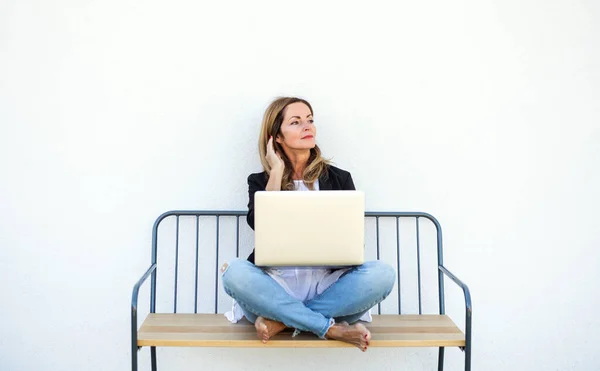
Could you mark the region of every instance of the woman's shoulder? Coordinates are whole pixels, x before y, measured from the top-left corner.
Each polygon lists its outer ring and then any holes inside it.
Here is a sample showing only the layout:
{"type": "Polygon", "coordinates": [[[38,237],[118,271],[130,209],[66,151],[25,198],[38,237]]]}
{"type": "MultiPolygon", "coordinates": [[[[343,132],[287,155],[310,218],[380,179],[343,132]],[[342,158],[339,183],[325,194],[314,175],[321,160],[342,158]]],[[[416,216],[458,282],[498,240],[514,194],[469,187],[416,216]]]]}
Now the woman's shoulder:
{"type": "Polygon", "coordinates": [[[355,188],[350,172],[328,164],[326,173],[320,177],[320,184],[319,182],[320,189],[327,190],[354,190],[355,188]]]}
{"type": "Polygon", "coordinates": [[[248,177],[248,179],[257,179],[266,178],[267,176],[267,172],[265,171],[261,171],[263,172],[251,173],[248,177]]]}
{"type": "Polygon", "coordinates": [[[266,185],[268,181],[268,176],[266,171],[262,171],[264,172],[252,173],[250,174],[247,179],[248,180],[248,184],[255,184],[260,185],[264,184],[266,187],[266,185]]]}
{"type": "Polygon", "coordinates": [[[328,175],[340,178],[346,178],[350,176],[350,172],[347,171],[332,165],[327,165],[327,171],[328,175]]]}

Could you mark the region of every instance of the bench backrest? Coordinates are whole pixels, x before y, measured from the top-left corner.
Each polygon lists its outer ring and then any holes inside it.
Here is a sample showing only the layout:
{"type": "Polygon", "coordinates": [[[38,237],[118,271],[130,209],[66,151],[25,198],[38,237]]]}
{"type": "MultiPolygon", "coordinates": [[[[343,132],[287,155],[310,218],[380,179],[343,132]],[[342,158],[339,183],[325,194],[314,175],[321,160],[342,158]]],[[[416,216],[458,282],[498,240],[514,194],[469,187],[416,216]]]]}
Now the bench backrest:
{"type": "MultiPolygon", "coordinates": [[[[152,238],[152,263],[158,268],[152,273],[150,291],[150,312],[220,313],[230,309],[231,299],[222,291],[219,268],[225,262],[235,257],[246,258],[253,248],[253,232],[246,224],[246,211],[170,211],[161,215],[154,224],[152,238]]],[[[390,296],[377,307],[375,313],[395,313],[399,314],[416,313],[445,313],[443,276],[438,267],[443,264],[442,233],[440,223],[430,214],[418,212],[365,212],[365,260],[379,259],[395,266],[397,273],[397,284],[390,296]]]]}

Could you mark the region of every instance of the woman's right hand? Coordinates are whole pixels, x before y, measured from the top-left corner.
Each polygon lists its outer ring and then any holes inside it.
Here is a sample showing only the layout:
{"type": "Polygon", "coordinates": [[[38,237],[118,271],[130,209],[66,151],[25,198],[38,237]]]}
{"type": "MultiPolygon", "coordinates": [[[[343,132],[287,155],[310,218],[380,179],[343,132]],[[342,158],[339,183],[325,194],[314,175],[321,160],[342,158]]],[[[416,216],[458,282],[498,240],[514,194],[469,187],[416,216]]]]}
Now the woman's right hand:
{"type": "Polygon", "coordinates": [[[271,136],[267,144],[266,159],[270,166],[272,170],[283,172],[285,166],[283,161],[280,155],[274,149],[273,141],[273,137],[271,136]]]}

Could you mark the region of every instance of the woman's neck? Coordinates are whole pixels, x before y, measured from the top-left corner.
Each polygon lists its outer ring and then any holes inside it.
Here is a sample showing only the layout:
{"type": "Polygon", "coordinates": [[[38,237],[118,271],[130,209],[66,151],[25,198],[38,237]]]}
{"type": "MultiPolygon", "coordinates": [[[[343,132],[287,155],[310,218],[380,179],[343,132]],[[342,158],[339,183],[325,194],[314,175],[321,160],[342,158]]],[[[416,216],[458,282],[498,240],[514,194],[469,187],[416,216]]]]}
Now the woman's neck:
{"type": "Polygon", "coordinates": [[[306,168],[310,154],[310,149],[305,151],[300,151],[296,152],[291,150],[287,155],[292,165],[292,179],[297,180],[303,180],[303,173],[306,168]]]}

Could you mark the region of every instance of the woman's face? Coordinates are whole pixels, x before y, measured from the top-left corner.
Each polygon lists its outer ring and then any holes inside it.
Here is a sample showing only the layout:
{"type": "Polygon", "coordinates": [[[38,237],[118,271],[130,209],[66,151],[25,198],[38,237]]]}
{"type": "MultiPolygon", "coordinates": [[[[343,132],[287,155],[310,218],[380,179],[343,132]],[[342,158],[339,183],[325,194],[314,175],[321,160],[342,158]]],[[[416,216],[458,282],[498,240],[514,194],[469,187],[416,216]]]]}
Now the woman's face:
{"type": "Polygon", "coordinates": [[[301,102],[297,102],[289,105],[285,108],[283,121],[280,128],[281,134],[275,139],[283,148],[286,152],[290,150],[309,150],[315,147],[316,143],[316,128],[314,124],[313,117],[309,107],[305,104],[301,102]]]}

